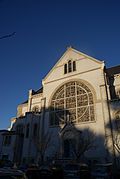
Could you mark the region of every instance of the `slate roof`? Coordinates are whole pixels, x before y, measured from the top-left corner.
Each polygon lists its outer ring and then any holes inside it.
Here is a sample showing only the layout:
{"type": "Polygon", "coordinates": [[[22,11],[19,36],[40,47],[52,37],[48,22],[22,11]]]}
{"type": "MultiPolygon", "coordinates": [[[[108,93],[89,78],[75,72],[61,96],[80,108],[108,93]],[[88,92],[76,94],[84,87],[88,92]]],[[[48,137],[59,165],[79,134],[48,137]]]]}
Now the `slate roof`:
{"type": "MultiPolygon", "coordinates": [[[[37,94],[43,93],[43,87],[41,87],[41,88],[35,91],[33,89],[32,94],[32,95],[36,95],[37,94]]],[[[23,104],[29,103],[28,102],[28,100],[27,100],[22,103],[23,104]]]]}
{"type": "Polygon", "coordinates": [[[36,94],[43,93],[43,87],[42,87],[36,91],[33,90],[32,94],[35,95],[36,94]]]}
{"type": "Polygon", "coordinates": [[[107,74],[110,76],[112,76],[116,74],[120,74],[120,65],[119,65],[117,66],[116,66],[106,69],[107,74]]]}
{"type": "Polygon", "coordinates": [[[0,133],[7,132],[9,130],[3,129],[2,130],[1,128],[0,133]]]}
{"type": "Polygon", "coordinates": [[[13,130],[9,131],[8,130],[6,131],[2,134],[3,136],[6,135],[15,135],[16,133],[16,131],[11,131],[13,130]]]}

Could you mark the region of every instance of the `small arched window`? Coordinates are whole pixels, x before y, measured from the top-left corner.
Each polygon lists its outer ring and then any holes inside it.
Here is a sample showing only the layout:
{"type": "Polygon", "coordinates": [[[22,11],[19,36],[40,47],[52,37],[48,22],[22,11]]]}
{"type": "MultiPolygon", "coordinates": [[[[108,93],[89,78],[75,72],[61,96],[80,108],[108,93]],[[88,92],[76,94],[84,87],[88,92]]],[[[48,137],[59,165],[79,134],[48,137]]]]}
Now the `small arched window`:
{"type": "Polygon", "coordinates": [[[120,89],[118,89],[116,93],[117,94],[117,98],[120,98],[120,89]]]}
{"type": "Polygon", "coordinates": [[[120,131],[120,110],[118,110],[120,109],[116,110],[115,115],[114,113],[116,125],[118,131],[120,131]]]}
{"type": "Polygon", "coordinates": [[[32,111],[37,113],[38,111],[39,113],[39,106],[34,106],[32,109],[32,111]]]}
{"type": "Polygon", "coordinates": [[[64,67],[64,74],[68,73],[67,72],[67,64],[65,64],[64,67]]]}
{"type": "Polygon", "coordinates": [[[67,62],[64,66],[64,74],[70,73],[71,72],[76,71],[76,61],[69,60],[68,63],[67,62]]]}
{"type": "Polygon", "coordinates": [[[76,63],[77,62],[73,61],[73,71],[76,71],[76,63]]]}
{"type": "Polygon", "coordinates": [[[70,59],[68,62],[68,72],[71,72],[72,70],[72,64],[70,59]]]}

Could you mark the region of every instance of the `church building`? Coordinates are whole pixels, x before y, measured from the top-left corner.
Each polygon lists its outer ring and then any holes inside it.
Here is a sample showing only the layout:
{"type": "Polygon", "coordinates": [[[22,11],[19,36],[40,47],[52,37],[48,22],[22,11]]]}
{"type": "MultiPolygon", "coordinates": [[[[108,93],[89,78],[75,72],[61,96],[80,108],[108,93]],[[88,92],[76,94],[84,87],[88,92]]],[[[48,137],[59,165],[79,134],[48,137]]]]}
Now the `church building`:
{"type": "Polygon", "coordinates": [[[69,47],[45,77],[42,81],[42,87],[36,91],[34,90],[29,90],[28,100],[17,106],[17,113],[16,117],[11,119],[11,125],[10,130],[3,135],[3,142],[0,157],[5,156],[9,159],[15,162],[22,163],[35,162],[41,160],[64,159],[77,159],[81,161],[98,162],[119,162],[120,146],[119,138],[120,126],[120,66],[118,66],[107,68],[104,61],[101,61],[82,53],[71,47],[69,47]],[[6,141],[8,136],[11,136],[11,142],[7,145],[6,141]],[[11,148],[11,150],[7,150],[7,148],[11,148]]]}

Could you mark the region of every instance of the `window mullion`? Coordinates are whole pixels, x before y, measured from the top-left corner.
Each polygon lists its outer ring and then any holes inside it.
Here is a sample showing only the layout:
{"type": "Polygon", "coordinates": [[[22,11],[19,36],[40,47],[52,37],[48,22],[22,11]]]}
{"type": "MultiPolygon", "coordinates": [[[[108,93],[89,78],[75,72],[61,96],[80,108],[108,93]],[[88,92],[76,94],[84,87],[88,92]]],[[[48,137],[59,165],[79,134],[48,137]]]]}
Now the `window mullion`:
{"type": "Polygon", "coordinates": [[[77,109],[77,85],[75,81],[75,94],[76,106],[76,121],[78,124],[78,120],[77,109]]]}
{"type": "Polygon", "coordinates": [[[66,85],[64,85],[64,117],[66,123],[66,85]]]}
{"type": "Polygon", "coordinates": [[[91,116],[90,109],[90,103],[89,98],[89,94],[87,92],[88,100],[88,104],[89,116],[89,121],[91,121],[91,117],[90,114],[91,116]]]}

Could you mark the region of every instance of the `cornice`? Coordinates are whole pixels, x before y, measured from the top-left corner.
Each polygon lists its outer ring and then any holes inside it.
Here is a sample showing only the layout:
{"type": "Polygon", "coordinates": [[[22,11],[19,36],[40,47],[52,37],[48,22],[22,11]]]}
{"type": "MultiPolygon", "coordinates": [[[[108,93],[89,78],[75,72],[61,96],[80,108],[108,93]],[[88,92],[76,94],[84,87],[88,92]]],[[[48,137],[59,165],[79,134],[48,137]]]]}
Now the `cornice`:
{"type": "Polygon", "coordinates": [[[32,99],[36,98],[44,96],[43,95],[43,93],[39,93],[41,94],[32,95],[32,99]]]}
{"type": "Polygon", "coordinates": [[[19,104],[18,107],[23,106],[28,106],[28,103],[23,103],[25,104],[19,104]]]}

